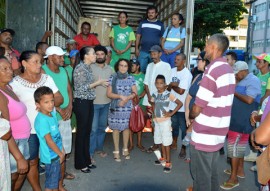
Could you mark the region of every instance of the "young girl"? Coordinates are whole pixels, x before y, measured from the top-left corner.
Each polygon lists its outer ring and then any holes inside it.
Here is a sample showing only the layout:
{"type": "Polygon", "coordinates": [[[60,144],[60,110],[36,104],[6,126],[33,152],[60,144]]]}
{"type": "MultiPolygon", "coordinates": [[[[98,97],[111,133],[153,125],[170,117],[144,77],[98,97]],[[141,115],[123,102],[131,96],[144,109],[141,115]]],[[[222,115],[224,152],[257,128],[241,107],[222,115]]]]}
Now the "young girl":
{"type": "Polygon", "coordinates": [[[113,69],[115,64],[120,58],[123,58],[129,60],[130,60],[131,51],[130,48],[132,44],[135,40],[135,35],[132,29],[132,28],[127,25],[128,16],[126,12],[123,11],[118,14],[119,25],[113,26],[113,27],[109,35],[112,49],[112,59],[110,64],[113,69]]]}
{"type": "Polygon", "coordinates": [[[174,64],[174,62],[176,54],[181,52],[181,48],[185,47],[184,46],[186,34],[186,32],[185,28],[182,27],[184,19],[182,15],[178,13],[174,13],[172,16],[171,21],[172,19],[172,26],[167,27],[167,28],[164,33],[161,42],[161,46],[163,50],[162,57],[161,55],[161,60],[170,64],[172,68],[175,67],[174,64]]]}

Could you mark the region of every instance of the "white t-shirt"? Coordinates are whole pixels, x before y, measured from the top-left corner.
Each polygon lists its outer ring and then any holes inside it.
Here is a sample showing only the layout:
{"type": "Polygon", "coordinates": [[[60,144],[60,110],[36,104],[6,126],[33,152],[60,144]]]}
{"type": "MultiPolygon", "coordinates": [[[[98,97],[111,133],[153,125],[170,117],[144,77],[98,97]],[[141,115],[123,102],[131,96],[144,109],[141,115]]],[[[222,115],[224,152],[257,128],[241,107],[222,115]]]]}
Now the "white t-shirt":
{"type": "MultiPolygon", "coordinates": [[[[189,90],[191,83],[192,79],[192,75],[191,73],[186,67],[181,70],[182,71],[177,71],[177,69],[176,67],[171,70],[172,83],[173,82],[179,82],[178,88],[185,89],[185,92],[181,95],[177,93],[172,89],[171,92],[173,95],[183,103],[183,106],[177,111],[180,112],[185,112],[185,106],[184,108],[185,102],[185,100],[189,90]]],[[[170,102],[169,108],[171,109],[169,110],[174,110],[177,105],[176,103],[172,102],[170,102]]]]}
{"type": "Polygon", "coordinates": [[[36,107],[34,97],[34,93],[37,88],[44,86],[51,88],[54,94],[58,92],[58,89],[54,82],[52,78],[46,74],[42,74],[41,79],[36,83],[31,83],[24,79],[19,76],[14,77],[14,78],[10,83],[11,86],[15,94],[18,96],[19,100],[25,104],[27,108],[27,113],[26,113],[30,121],[31,125],[31,134],[36,134],[36,132],[34,126],[34,122],[36,117],[38,113],[36,109],[36,107]]]}
{"type": "MultiPolygon", "coordinates": [[[[171,68],[170,64],[162,61],[159,62],[155,64],[153,62],[149,64],[148,65],[146,71],[144,82],[145,85],[148,85],[149,90],[150,94],[151,95],[156,92],[157,92],[157,90],[155,86],[155,80],[157,76],[158,75],[162,75],[165,77],[167,86],[171,81],[171,68]]],[[[150,106],[149,102],[148,104],[148,99],[147,95],[145,95],[143,101],[143,105],[148,106],[150,106]]]]}

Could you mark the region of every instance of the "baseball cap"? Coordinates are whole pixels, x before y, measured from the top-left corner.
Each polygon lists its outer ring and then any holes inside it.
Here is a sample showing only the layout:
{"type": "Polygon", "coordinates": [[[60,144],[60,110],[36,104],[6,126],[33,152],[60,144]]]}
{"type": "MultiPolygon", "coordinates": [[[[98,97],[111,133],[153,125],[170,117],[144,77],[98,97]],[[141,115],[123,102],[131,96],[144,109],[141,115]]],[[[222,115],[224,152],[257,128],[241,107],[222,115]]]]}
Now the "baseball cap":
{"type": "Polygon", "coordinates": [[[73,39],[67,39],[66,42],[66,44],[73,44],[77,42],[73,39]]]}
{"type": "Polygon", "coordinates": [[[15,35],[15,31],[11,29],[5,28],[4,28],[0,30],[0,34],[4,33],[5,32],[9,32],[13,37],[15,35]]]}
{"type": "Polygon", "coordinates": [[[236,74],[240,71],[244,70],[248,70],[248,66],[246,62],[242,61],[238,61],[234,64],[233,68],[234,74],[236,74]]]}
{"type": "Polygon", "coordinates": [[[135,65],[140,66],[140,62],[135,58],[134,58],[129,61],[133,64],[137,64],[135,65]]]}
{"type": "Polygon", "coordinates": [[[268,62],[270,65],[270,55],[267,54],[267,53],[263,53],[258,56],[253,55],[254,60],[255,59],[264,60],[268,62]]]}
{"type": "Polygon", "coordinates": [[[52,55],[56,55],[61,56],[65,54],[65,53],[62,48],[61,48],[57,46],[51,46],[47,48],[46,51],[46,56],[44,56],[44,58],[48,58],[48,56],[52,55]]]}
{"type": "Polygon", "coordinates": [[[71,50],[69,54],[69,56],[70,58],[76,56],[76,54],[80,51],[76,50],[71,50]]]}
{"type": "Polygon", "coordinates": [[[149,51],[150,52],[162,52],[162,50],[160,46],[158,45],[153,45],[149,51]]]}

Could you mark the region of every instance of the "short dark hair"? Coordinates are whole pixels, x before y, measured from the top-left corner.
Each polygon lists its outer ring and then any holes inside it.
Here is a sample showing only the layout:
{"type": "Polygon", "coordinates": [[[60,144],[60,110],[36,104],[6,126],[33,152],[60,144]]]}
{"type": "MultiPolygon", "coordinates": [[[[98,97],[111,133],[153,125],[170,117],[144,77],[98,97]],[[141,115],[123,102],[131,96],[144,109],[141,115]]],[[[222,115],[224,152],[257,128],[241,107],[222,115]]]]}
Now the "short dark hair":
{"type": "Polygon", "coordinates": [[[42,46],[43,45],[48,45],[48,43],[46,42],[38,42],[36,45],[36,52],[38,52],[38,48],[39,50],[42,46]]]}
{"type": "Polygon", "coordinates": [[[120,58],[115,64],[114,68],[116,73],[117,72],[119,71],[119,64],[121,61],[125,61],[127,63],[128,67],[128,74],[130,74],[131,73],[132,65],[130,61],[126,59],[120,58]]]}
{"type": "Polygon", "coordinates": [[[98,45],[94,47],[95,52],[99,51],[103,51],[105,54],[106,56],[108,52],[106,47],[101,45],[98,45]]]}
{"type": "Polygon", "coordinates": [[[156,14],[158,12],[157,7],[152,5],[150,7],[149,5],[146,12],[147,14],[149,10],[155,10],[156,14]]]}
{"type": "Polygon", "coordinates": [[[218,33],[213,35],[209,38],[208,42],[209,40],[209,43],[211,43],[215,42],[217,45],[219,50],[222,51],[223,54],[228,48],[229,46],[229,41],[227,37],[228,36],[226,36],[223,34],[218,33]]]}
{"type": "MultiPolygon", "coordinates": [[[[22,61],[26,61],[27,62],[30,58],[31,60],[32,56],[37,54],[37,55],[39,54],[35,51],[31,50],[25,50],[27,51],[23,51],[20,56],[19,59],[19,60],[22,64],[22,61]]],[[[22,73],[24,73],[24,67],[22,67],[21,70],[22,73]]]]}
{"type": "Polygon", "coordinates": [[[34,93],[34,99],[36,103],[40,103],[40,101],[42,97],[42,96],[46,95],[50,95],[52,94],[53,96],[53,92],[49,87],[45,86],[40,86],[42,87],[37,88],[35,92],[34,93]]]}
{"type": "Polygon", "coordinates": [[[235,52],[231,51],[230,51],[226,53],[226,55],[230,55],[233,60],[237,61],[237,54],[235,52]]]}
{"type": "Polygon", "coordinates": [[[186,55],[183,53],[177,53],[176,56],[180,56],[183,60],[186,60],[186,55]]]}
{"type": "Polygon", "coordinates": [[[84,25],[88,25],[91,29],[91,24],[88,22],[86,21],[81,24],[81,29],[83,26],[84,25]]]}
{"type": "Polygon", "coordinates": [[[164,81],[164,83],[166,83],[166,79],[165,79],[164,75],[159,75],[161,74],[157,75],[157,76],[155,80],[156,82],[159,78],[160,79],[164,81]]]}

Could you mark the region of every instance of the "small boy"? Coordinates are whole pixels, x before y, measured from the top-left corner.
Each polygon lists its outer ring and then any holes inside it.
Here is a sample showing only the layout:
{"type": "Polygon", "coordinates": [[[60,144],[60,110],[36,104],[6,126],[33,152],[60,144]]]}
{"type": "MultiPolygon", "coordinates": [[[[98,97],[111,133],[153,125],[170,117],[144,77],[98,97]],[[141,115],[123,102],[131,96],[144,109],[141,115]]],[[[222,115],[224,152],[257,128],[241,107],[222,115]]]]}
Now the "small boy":
{"type": "Polygon", "coordinates": [[[181,101],[175,98],[175,96],[165,89],[167,88],[165,78],[163,75],[158,75],[156,78],[155,83],[156,89],[157,87],[157,92],[152,95],[151,102],[153,102],[154,118],[153,120],[155,125],[154,140],[155,144],[161,144],[162,152],[162,156],[158,161],[154,161],[156,165],[165,164],[165,166],[163,170],[165,173],[170,173],[171,171],[172,166],[170,156],[170,146],[172,143],[171,120],[171,116],[180,109],[183,105],[181,101]],[[173,111],[169,111],[169,105],[170,101],[174,101],[177,105],[173,111]]]}
{"type": "Polygon", "coordinates": [[[35,102],[38,110],[38,114],[35,120],[34,126],[40,143],[40,159],[45,165],[46,174],[45,172],[46,179],[45,182],[45,190],[49,191],[53,191],[64,190],[63,185],[59,183],[61,176],[61,165],[64,161],[65,155],[62,145],[62,141],[58,126],[58,121],[56,116],[56,112],[54,109],[54,96],[52,90],[48,87],[44,86],[39,88],[35,91],[34,96],[35,102]]]}

